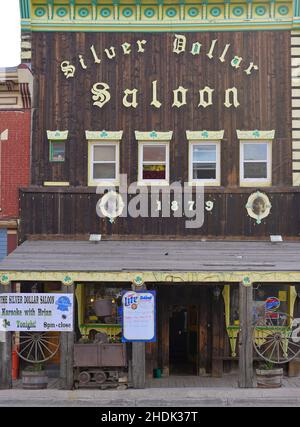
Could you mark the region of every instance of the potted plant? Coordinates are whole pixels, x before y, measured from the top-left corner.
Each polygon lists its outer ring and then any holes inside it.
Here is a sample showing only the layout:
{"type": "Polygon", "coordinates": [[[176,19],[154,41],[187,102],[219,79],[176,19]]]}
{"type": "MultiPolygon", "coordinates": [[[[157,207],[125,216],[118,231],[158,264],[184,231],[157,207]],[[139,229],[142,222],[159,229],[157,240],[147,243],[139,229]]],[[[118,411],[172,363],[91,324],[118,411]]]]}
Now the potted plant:
{"type": "Polygon", "coordinates": [[[48,385],[48,377],[43,368],[43,364],[34,364],[27,366],[22,372],[22,385],[23,389],[31,390],[46,389],[48,385]]]}
{"type": "Polygon", "coordinates": [[[279,388],[282,386],[283,372],[283,368],[278,368],[274,367],[274,363],[269,362],[265,362],[260,368],[256,369],[257,385],[258,388],[279,388]]]}

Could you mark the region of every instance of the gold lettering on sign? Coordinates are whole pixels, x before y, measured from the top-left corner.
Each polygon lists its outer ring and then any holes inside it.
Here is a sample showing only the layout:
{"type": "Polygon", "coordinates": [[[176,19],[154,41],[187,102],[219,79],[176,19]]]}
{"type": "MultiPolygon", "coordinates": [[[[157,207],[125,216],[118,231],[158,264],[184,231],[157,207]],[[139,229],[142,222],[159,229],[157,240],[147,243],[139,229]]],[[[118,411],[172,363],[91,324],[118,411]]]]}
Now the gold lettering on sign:
{"type": "Polygon", "coordinates": [[[116,56],[115,47],[110,47],[109,49],[105,49],[105,52],[108,58],[108,59],[112,59],[116,56]]]}
{"type": "Polygon", "coordinates": [[[84,57],[81,55],[79,55],[79,60],[81,65],[83,69],[87,69],[87,67],[84,61],[84,57]]]}
{"type": "Polygon", "coordinates": [[[130,44],[126,42],[121,45],[123,50],[124,55],[127,55],[131,53],[131,44],[130,44]]]}
{"type": "Polygon", "coordinates": [[[187,92],[188,90],[181,86],[179,86],[178,89],[172,91],[174,95],[172,107],[177,106],[175,107],[179,108],[187,104],[186,97],[187,92]]]}
{"type": "Polygon", "coordinates": [[[179,54],[183,52],[185,52],[186,46],[186,37],[183,35],[175,35],[175,39],[173,43],[173,52],[177,54],[179,54]]]}
{"type": "Polygon", "coordinates": [[[258,70],[258,66],[256,64],[255,66],[253,62],[250,62],[250,63],[249,67],[245,70],[243,71],[248,75],[250,75],[253,68],[253,70],[258,70]]]}
{"type": "Polygon", "coordinates": [[[137,94],[138,90],[136,89],[131,89],[133,90],[127,89],[124,91],[123,104],[126,108],[131,108],[129,107],[135,108],[138,106],[137,99],[137,94]],[[131,97],[131,101],[128,100],[128,97],[131,97]]]}
{"type": "Polygon", "coordinates": [[[138,49],[138,53],[143,53],[145,52],[145,48],[144,50],[143,45],[144,45],[148,42],[145,40],[137,40],[138,49]]]}
{"type": "Polygon", "coordinates": [[[111,97],[111,95],[109,91],[110,87],[105,83],[99,83],[93,84],[93,87],[91,91],[93,95],[92,99],[96,102],[92,104],[101,108],[102,108],[106,103],[110,101],[111,97]]]}
{"type": "Polygon", "coordinates": [[[236,109],[240,104],[238,101],[238,97],[237,88],[233,87],[234,88],[230,88],[226,89],[225,94],[225,100],[224,105],[228,108],[229,108],[233,105],[236,109]],[[231,102],[231,97],[232,99],[233,102],[231,102]]]}
{"type": "Polygon", "coordinates": [[[95,63],[100,64],[101,62],[101,61],[98,56],[95,50],[95,48],[93,44],[90,48],[91,51],[93,55],[95,63]]]}
{"type": "Polygon", "coordinates": [[[231,66],[236,69],[238,69],[240,66],[241,61],[242,63],[243,58],[238,56],[234,56],[234,57],[231,62],[231,66]]]}
{"type": "Polygon", "coordinates": [[[199,91],[200,97],[200,101],[198,105],[198,107],[202,107],[205,108],[213,104],[212,95],[214,91],[215,90],[210,88],[210,87],[207,86],[203,89],[199,91]]]}
{"type": "Polygon", "coordinates": [[[217,39],[216,39],[212,41],[209,52],[207,54],[208,58],[211,59],[213,58],[213,52],[215,48],[216,42],[217,44],[217,39]]]}
{"type": "Polygon", "coordinates": [[[219,59],[221,62],[225,62],[225,57],[230,46],[230,44],[226,44],[222,53],[222,54],[219,59]]]}
{"type": "Polygon", "coordinates": [[[161,103],[157,98],[157,80],[156,80],[152,82],[152,99],[151,106],[153,106],[157,108],[160,108],[162,104],[161,103]]]}
{"type": "Polygon", "coordinates": [[[61,64],[61,69],[67,79],[71,77],[74,77],[76,69],[76,67],[72,65],[71,65],[69,61],[63,61],[61,64]]]}

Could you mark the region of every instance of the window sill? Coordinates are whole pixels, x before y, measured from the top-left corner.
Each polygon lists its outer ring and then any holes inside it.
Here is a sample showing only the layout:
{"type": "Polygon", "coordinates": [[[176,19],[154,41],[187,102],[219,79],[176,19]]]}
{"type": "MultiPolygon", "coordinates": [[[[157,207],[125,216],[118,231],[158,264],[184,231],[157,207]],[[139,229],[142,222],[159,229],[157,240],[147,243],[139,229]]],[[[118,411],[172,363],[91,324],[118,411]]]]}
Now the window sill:
{"type": "Polygon", "coordinates": [[[273,184],[269,181],[242,181],[244,182],[240,182],[240,187],[271,187],[272,185],[273,184]]]}
{"type": "Polygon", "coordinates": [[[91,187],[118,187],[120,186],[120,182],[118,181],[90,181],[89,183],[88,181],[88,186],[91,187]]]}
{"type": "Polygon", "coordinates": [[[189,181],[188,184],[190,186],[195,186],[212,187],[220,187],[221,185],[222,184],[218,181],[189,181]]]}
{"type": "Polygon", "coordinates": [[[153,186],[157,187],[159,186],[163,186],[165,187],[170,185],[168,181],[157,181],[159,182],[152,181],[146,182],[148,181],[138,181],[137,184],[137,186],[153,186]]]}

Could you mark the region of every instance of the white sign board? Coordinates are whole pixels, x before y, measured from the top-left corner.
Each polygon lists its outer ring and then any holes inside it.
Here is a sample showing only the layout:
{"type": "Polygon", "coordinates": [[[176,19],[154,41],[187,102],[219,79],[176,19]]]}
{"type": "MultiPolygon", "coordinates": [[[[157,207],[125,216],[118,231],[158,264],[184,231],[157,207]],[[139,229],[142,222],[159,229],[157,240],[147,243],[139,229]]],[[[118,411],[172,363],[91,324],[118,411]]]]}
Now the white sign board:
{"type": "Polygon", "coordinates": [[[141,341],[146,342],[156,342],[156,325],[155,318],[156,314],[155,305],[155,291],[137,291],[139,292],[129,291],[124,293],[122,298],[123,312],[123,342],[141,341]]]}
{"type": "Polygon", "coordinates": [[[0,294],[0,332],[7,331],[15,332],[20,331],[34,332],[51,331],[69,332],[73,331],[73,294],[43,294],[33,293],[29,294],[21,293],[11,293],[9,294],[0,294]]]}

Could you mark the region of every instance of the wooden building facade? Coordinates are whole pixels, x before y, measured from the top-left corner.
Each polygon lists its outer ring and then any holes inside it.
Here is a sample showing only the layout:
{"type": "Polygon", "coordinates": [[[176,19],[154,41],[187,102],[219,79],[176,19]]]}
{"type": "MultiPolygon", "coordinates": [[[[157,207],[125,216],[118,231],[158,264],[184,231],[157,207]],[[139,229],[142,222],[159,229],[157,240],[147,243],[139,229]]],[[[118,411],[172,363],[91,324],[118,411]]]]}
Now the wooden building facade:
{"type": "MultiPolygon", "coordinates": [[[[252,380],[249,360],[252,356],[250,306],[260,307],[267,298],[276,296],[286,314],[297,316],[299,309],[297,286],[300,281],[297,257],[293,248],[289,268],[279,268],[273,258],[277,249],[269,243],[270,235],[282,235],[284,240],[294,241],[297,253],[300,230],[300,81],[300,11],[298,0],[202,2],[173,0],[130,2],[71,1],[21,0],[23,60],[30,63],[35,80],[34,87],[33,119],[30,186],[20,189],[21,240],[47,241],[88,240],[89,234],[101,234],[104,246],[117,241],[149,244],[147,267],[131,261],[116,270],[83,272],[63,270],[61,266],[44,271],[39,267],[26,273],[9,263],[0,265],[1,273],[14,282],[63,282],[63,277],[70,276],[75,287],[79,306],[78,324],[84,336],[92,329],[108,331],[88,310],[90,302],[99,292],[111,288],[130,288],[138,274],[148,289],[157,289],[157,342],[141,347],[133,345],[134,360],[148,377],[158,368],[166,375],[174,373],[219,376],[240,361],[240,386],[249,386],[252,380]],[[173,264],[170,271],[154,256],[157,250],[161,257],[172,255],[173,247],[164,248],[164,242],[171,240],[198,245],[200,241],[229,241],[222,256],[218,257],[218,244],[211,250],[206,264],[188,257],[192,247],[185,253],[174,252],[188,261],[180,268],[173,264]],[[263,260],[255,259],[248,240],[258,240],[270,257],[263,260]],[[111,213],[102,202],[112,188],[114,196],[122,209],[111,213]],[[178,183],[177,191],[164,199],[170,185],[178,183]],[[241,261],[239,265],[231,263],[230,254],[241,261]],[[143,207],[139,206],[138,195],[144,193],[143,207]],[[126,189],[135,182],[138,189],[126,189]]],[[[115,319],[115,329],[110,335],[119,335],[121,327],[115,319]]],[[[133,258],[143,257],[143,250],[134,252],[133,258]]],[[[144,386],[140,376],[135,385],[144,386]]],[[[116,246],[116,252],[122,258],[121,249],[116,246]]]]}

